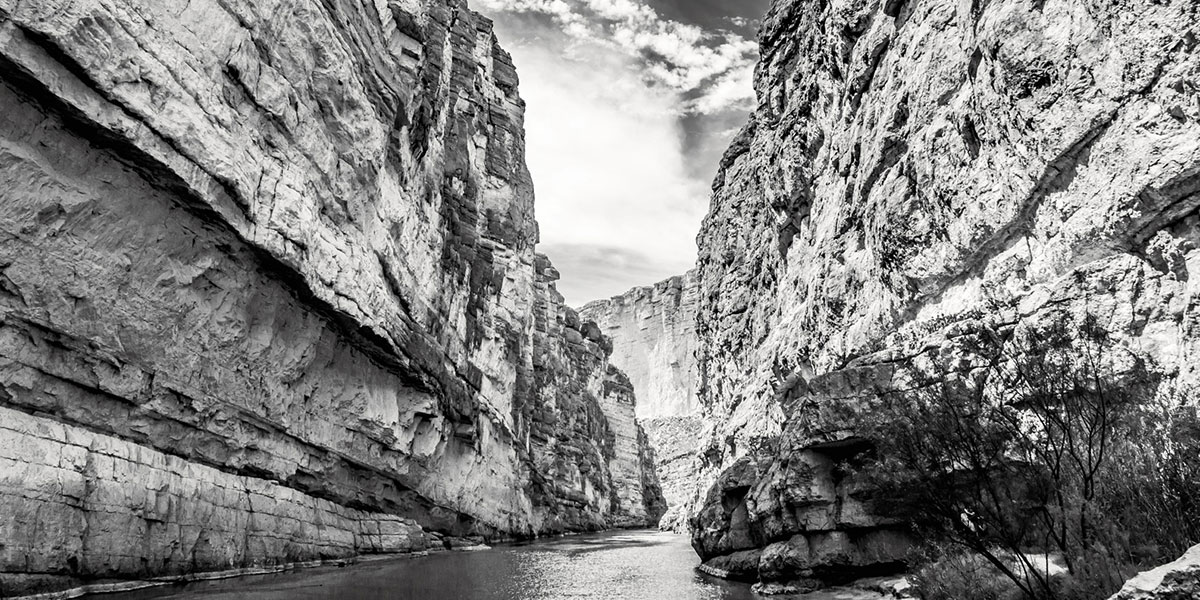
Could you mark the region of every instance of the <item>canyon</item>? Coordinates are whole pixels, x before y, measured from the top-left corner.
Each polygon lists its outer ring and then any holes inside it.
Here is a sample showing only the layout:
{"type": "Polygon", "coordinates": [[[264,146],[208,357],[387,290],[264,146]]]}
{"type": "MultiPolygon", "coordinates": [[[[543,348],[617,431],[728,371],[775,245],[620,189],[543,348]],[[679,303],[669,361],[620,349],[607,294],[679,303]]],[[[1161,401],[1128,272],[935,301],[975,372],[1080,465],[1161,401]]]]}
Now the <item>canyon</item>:
{"type": "Polygon", "coordinates": [[[523,111],[514,67],[485,19],[457,0],[228,2],[224,0],[0,2],[0,444],[0,595],[13,596],[164,577],[278,567],[378,553],[409,553],[573,531],[652,525],[664,509],[646,435],[636,423],[633,386],[608,360],[610,342],[563,304],[554,267],[537,252],[532,183],[524,162],[523,111]]]}
{"type": "Polygon", "coordinates": [[[645,430],[656,457],[656,469],[668,508],[659,523],[659,528],[681,533],[687,531],[688,508],[692,499],[698,494],[696,474],[698,469],[696,458],[703,427],[697,393],[699,380],[696,354],[698,339],[694,331],[699,289],[695,271],[650,286],[640,287],[610,299],[591,302],[580,309],[580,317],[596,324],[605,336],[612,341],[613,352],[609,360],[630,377],[637,400],[636,417],[645,430]]]}
{"type": "MultiPolygon", "coordinates": [[[[708,574],[754,582],[761,593],[795,593],[903,570],[917,541],[906,521],[878,510],[873,488],[846,464],[871,446],[864,424],[886,395],[914,387],[913,370],[936,375],[970,362],[970,339],[1093,320],[1148,367],[1160,398],[1197,398],[1200,290],[1189,274],[1200,265],[1200,6],[1191,0],[775,0],[760,29],[755,108],[719,163],[693,271],[573,310],[555,288],[561,274],[537,248],[533,182],[524,160],[524,109],[516,69],[485,18],[459,0],[0,0],[0,555],[0,597],[104,588],[134,581],[276,569],[375,554],[413,554],[565,533],[654,526],[687,533],[708,574]]],[[[1197,559],[1196,552],[1128,586],[1121,598],[1153,597],[1155,585],[1187,586],[1197,559]]]]}

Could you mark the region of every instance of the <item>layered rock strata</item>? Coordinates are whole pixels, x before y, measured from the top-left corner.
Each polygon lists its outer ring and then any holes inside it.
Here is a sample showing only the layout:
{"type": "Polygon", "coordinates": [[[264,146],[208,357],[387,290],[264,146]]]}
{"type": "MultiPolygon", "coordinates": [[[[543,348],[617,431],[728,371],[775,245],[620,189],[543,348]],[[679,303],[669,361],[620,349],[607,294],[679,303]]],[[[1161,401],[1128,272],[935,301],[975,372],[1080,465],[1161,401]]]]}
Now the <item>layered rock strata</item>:
{"type": "Polygon", "coordinates": [[[656,456],[657,471],[668,508],[659,525],[664,530],[683,531],[686,527],[687,515],[685,507],[696,494],[696,453],[699,447],[701,428],[697,395],[698,376],[695,355],[696,343],[695,326],[698,286],[695,271],[689,272],[649,286],[639,287],[609,299],[592,302],[580,309],[581,318],[595,322],[613,344],[611,362],[628,375],[638,399],[637,415],[647,434],[656,456]]]}
{"type": "Polygon", "coordinates": [[[868,491],[834,467],[856,440],[857,408],[898,385],[896,364],[954,358],[953,340],[967,331],[1093,316],[1125,345],[1147,358],[1166,386],[1187,390],[1197,384],[1194,269],[1200,268],[1200,102],[1200,7],[1187,0],[1109,2],[1001,0],[961,3],[914,0],[775,1],[760,30],[761,60],[754,75],[759,105],[724,157],[714,184],[713,204],[699,238],[698,365],[707,439],[701,453],[706,487],[692,506],[695,546],[710,566],[764,581],[811,583],[896,565],[904,550],[903,528],[873,515],[868,491]]]}
{"type": "Polygon", "coordinates": [[[509,537],[655,522],[662,504],[628,381],[606,361],[610,344],[561,303],[549,262],[537,255],[532,186],[524,164],[523,113],[515,70],[486,21],[457,0],[227,2],[223,0],[0,2],[0,413],[0,596],[21,595],[102,581],[285,564],[374,552],[404,552],[509,537]]]}
{"type": "Polygon", "coordinates": [[[687,510],[692,498],[698,493],[698,464],[697,453],[701,446],[702,423],[698,413],[684,415],[659,417],[640,421],[655,455],[655,470],[659,478],[667,508],[658,524],[660,529],[680,533],[687,532],[688,515],[687,510]]]}

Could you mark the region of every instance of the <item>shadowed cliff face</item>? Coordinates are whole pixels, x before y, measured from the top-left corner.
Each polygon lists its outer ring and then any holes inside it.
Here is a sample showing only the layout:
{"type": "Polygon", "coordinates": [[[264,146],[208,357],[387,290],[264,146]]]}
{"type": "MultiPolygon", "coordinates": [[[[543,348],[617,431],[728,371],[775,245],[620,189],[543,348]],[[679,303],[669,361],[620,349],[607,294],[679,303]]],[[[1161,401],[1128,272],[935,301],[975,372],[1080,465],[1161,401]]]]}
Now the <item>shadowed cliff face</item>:
{"type": "Polygon", "coordinates": [[[224,2],[219,0],[42,2],[0,1],[0,436],[0,594],[58,589],[86,581],[281,564],[373,552],[402,552],[502,537],[655,522],[661,501],[627,380],[607,362],[608,341],[584,328],[554,289],[555,271],[539,254],[515,70],[484,19],[454,0],[224,2]]]}
{"type": "Polygon", "coordinates": [[[692,508],[695,546],[713,568],[779,582],[887,567],[904,555],[903,532],[872,514],[863,489],[834,468],[855,439],[855,407],[876,392],[894,387],[895,362],[938,353],[972,324],[1009,325],[1089,312],[1181,389],[1196,385],[1193,271],[1200,259],[1196,210],[1200,203],[1200,58],[1197,5],[1191,1],[1031,2],[1024,0],[954,3],[914,0],[880,2],[776,0],[760,32],[762,60],[756,71],[757,110],[725,156],[714,184],[713,205],[699,237],[699,393],[708,432],[701,454],[706,481],[692,508]]]}

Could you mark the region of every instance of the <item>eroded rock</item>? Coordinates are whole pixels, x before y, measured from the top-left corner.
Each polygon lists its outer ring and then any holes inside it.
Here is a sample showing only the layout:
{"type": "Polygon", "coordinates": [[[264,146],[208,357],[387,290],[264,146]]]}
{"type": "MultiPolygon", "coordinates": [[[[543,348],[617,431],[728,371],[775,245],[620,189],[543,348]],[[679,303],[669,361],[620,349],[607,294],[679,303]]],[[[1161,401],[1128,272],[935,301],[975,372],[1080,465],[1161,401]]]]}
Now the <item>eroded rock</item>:
{"type": "Polygon", "coordinates": [[[1142,573],[1126,582],[1120,591],[1111,597],[1110,600],[1182,600],[1200,597],[1200,546],[1194,546],[1179,559],[1173,562],[1142,573]]]}
{"type": "Polygon", "coordinates": [[[687,505],[696,494],[697,452],[700,444],[702,430],[697,393],[698,378],[695,355],[695,322],[698,288],[695,272],[689,272],[649,286],[635,288],[619,296],[590,303],[580,310],[581,318],[595,323],[600,331],[612,341],[613,353],[610,360],[630,377],[638,400],[638,418],[644,427],[657,458],[656,467],[668,509],[659,524],[661,529],[681,532],[687,527],[687,505]]]}

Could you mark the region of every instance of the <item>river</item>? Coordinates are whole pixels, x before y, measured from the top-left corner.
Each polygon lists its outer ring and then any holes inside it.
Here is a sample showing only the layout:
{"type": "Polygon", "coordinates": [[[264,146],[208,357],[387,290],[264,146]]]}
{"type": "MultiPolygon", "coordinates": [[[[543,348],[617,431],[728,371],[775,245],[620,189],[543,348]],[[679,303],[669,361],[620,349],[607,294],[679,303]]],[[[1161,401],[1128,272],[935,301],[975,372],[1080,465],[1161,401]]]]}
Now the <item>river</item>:
{"type": "Polygon", "coordinates": [[[427,556],[368,561],[345,567],[325,567],[289,572],[192,583],[94,597],[103,600],[187,599],[191,600],[302,600],[307,599],[376,600],[748,600],[755,598],[746,584],[728,582],[696,572],[699,561],[685,536],[653,531],[622,531],[542,540],[530,543],[498,546],[489,550],[439,553],[427,556]]]}

